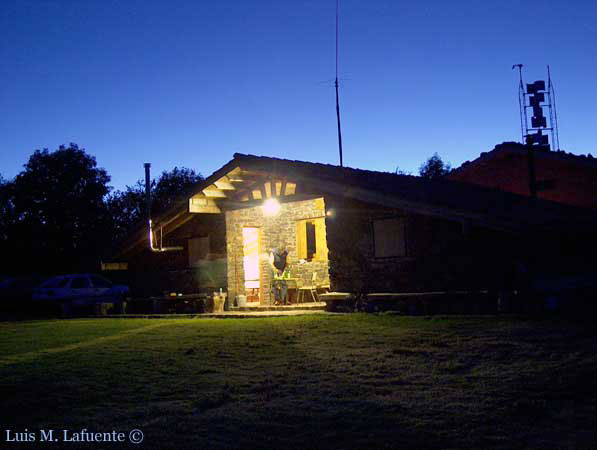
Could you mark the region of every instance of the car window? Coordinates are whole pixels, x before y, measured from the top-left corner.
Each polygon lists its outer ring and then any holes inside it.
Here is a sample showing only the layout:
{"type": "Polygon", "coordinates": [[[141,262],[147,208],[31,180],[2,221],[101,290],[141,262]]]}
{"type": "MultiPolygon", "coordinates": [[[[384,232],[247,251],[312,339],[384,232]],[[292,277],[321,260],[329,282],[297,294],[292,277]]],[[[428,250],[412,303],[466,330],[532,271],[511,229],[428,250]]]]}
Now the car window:
{"type": "Polygon", "coordinates": [[[68,278],[63,278],[59,280],[55,287],[59,288],[63,288],[67,286],[70,279],[68,278]]]}
{"type": "Polygon", "coordinates": [[[88,288],[90,287],[90,283],[88,278],[86,277],[78,277],[74,278],[71,284],[71,288],[74,289],[88,288]]]}
{"type": "Polygon", "coordinates": [[[109,288],[113,285],[112,284],[111,282],[101,277],[96,275],[95,275],[90,276],[90,277],[94,287],[99,288],[109,288]]]}
{"type": "Polygon", "coordinates": [[[68,279],[61,277],[53,277],[55,278],[51,278],[42,284],[40,287],[45,288],[53,288],[58,287],[59,283],[65,280],[68,281],[68,279]]]}

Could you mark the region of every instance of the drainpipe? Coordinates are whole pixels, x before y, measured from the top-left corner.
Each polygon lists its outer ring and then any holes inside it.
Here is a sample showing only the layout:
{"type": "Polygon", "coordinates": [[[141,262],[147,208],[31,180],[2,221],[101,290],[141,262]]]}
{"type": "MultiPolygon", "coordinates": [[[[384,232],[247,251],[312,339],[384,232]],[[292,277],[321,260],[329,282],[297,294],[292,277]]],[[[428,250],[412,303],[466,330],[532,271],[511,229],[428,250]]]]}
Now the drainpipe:
{"type": "Polygon", "coordinates": [[[182,246],[168,247],[162,247],[163,238],[162,231],[162,227],[160,227],[160,236],[161,236],[159,248],[154,247],[154,242],[151,215],[151,198],[150,171],[151,163],[144,163],[145,173],[145,186],[146,202],[147,218],[149,229],[149,248],[153,252],[180,251],[184,249],[182,246]]]}

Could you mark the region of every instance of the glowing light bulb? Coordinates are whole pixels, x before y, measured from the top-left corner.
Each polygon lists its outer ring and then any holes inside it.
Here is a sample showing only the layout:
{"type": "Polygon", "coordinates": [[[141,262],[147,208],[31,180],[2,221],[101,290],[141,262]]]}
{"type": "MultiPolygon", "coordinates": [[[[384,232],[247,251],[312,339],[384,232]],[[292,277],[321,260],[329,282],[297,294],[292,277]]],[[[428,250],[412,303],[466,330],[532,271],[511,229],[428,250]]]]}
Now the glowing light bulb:
{"type": "Polygon", "coordinates": [[[280,204],[277,199],[274,198],[270,198],[266,200],[262,206],[263,211],[264,215],[268,216],[272,216],[277,215],[280,209],[280,204]]]}

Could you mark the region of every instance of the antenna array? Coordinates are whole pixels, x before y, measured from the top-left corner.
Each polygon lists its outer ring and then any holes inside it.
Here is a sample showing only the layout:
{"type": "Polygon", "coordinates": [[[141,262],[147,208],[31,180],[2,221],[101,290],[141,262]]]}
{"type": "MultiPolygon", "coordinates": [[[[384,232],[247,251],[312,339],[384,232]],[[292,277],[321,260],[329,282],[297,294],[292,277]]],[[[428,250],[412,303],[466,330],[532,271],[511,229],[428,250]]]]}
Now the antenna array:
{"type": "Polygon", "coordinates": [[[527,83],[525,88],[522,75],[522,64],[516,64],[512,68],[518,68],[519,76],[518,94],[520,117],[522,141],[530,146],[538,149],[549,150],[550,146],[548,134],[542,134],[545,132],[551,133],[551,146],[558,150],[560,149],[557,119],[557,113],[555,105],[555,92],[551,78],[549,65],[547,68],[547,83],[543,80],[539,80],[532,83],[527,83]],[[548,108],[549,116],[549,124],[544,114],[544,108],[548,108]],[[531,125],[529,128],[529,110],[531,113],[530,121],[531,125]]]}

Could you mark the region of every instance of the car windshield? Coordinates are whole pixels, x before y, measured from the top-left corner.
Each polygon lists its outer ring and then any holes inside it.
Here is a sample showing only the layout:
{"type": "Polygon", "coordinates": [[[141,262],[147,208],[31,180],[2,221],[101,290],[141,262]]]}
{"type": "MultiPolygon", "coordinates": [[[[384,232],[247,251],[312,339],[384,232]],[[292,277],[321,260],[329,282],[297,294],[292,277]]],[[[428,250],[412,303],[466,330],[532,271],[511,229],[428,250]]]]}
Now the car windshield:
{"type": "Polygon", "coordinates": [[[74,289],[88,288],[90,287],[90,283],[88,278],[86,277],[78,277],[74,278],[71,284],[71,288],[74,289]]]}
{"type": "Polygon", "coordinates": [[[69,279],[62,277],[53,277],[55,278],[51,278],[40,285],[41,288],[55,288],[62,284],[69,281],[67,280],[69,279]]]}
{"type": "Polygon", "coordinates": [[[62,288],[67,286],[68,283],[70,279],[66,277],[59,281],[56,287],[62,288]]]}

